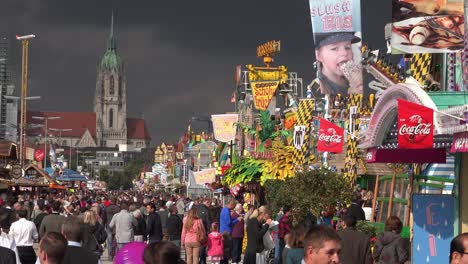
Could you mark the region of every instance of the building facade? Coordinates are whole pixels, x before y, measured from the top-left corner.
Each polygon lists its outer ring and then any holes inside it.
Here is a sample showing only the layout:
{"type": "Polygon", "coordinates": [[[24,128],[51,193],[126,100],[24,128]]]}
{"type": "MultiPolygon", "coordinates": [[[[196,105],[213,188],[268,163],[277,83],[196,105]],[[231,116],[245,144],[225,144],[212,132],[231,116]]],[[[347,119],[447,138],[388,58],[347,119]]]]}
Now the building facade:
{"type": "Polygon", "coordinates": [[[74,148],[97,148],[102,147],[106,148],[123,149],[127,151],[134,151],[149,147],[151,139],[144,119],[127,117],[126,82],[124,62],[117,53],[117,45],[114,33],[114,25],[112,16],[107,48],[98,66],[95,90],[95,96],[93,102],[93,112],[62,112],[40,111],[27,111],[27,124],[42,124],[42,128],[27,129],[28,143],[37,146],[45,143],[74,148]]]}

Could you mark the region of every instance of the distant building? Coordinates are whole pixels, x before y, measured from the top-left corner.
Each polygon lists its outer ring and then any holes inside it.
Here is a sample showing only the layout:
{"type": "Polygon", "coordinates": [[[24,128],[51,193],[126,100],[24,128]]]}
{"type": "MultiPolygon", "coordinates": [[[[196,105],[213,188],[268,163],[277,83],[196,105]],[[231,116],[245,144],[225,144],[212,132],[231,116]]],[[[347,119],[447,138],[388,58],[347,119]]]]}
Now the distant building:
{"type": "Polygon", "coordinates": [[[18,104],[16,100],[7,99],[4,97],[5,95],[10,96],[14,95],[15,86],[11,83],[11,73],[8,67],[9,51],[9,42],[7,37],[0,37],[0,139],[16,142],[17,140],[17,122],[18,104]]]}
{"type": "Polygon", "coordinates": [[[117,47],[112,16],[111,26],[107,49],[98,66],[93,108],[94,112],[62,112],[40,111],[27,111],[27,124],[40,124],[44,127],[27,130],[28,143],[33,144],[41,144],[45,143],[44,130],[47,122],[47,142],[56,144],[60,146],[70,146],[74,148],[103,147],[119,149],[119,146],[125,146],[125,151],[137,150],[149,147],[151,138],[144,119],[127,117],[126,84],[125,70],[123,61],[117,53],[117,47]]]}

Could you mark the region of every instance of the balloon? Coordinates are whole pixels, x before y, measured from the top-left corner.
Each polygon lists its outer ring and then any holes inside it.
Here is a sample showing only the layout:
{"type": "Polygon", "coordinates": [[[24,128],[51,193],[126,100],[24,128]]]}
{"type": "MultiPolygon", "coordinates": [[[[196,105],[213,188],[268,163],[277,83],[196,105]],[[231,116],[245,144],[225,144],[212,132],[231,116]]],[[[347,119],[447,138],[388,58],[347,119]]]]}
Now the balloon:
{"type": "Polygon", "coordinates": [[[127,244],[118,251],[116,256],[114,260],[114,264],[143,264],[143,254],[144,250],[147,245],[146,243],[140,242],[132,242],[127,244]]]}

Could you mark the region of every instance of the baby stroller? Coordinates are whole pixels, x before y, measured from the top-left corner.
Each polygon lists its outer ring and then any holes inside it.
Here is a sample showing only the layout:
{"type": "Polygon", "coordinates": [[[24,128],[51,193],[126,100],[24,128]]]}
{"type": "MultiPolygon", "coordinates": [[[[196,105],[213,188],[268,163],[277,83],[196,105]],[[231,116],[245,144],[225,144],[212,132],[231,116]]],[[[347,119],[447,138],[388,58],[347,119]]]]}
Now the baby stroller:
{"type": "Polygon", "coordinates": [[[269,264],[274,264],[275,262],[275,250],[274,248],[269,250],[268,249],[266,263],[269,264]]]}

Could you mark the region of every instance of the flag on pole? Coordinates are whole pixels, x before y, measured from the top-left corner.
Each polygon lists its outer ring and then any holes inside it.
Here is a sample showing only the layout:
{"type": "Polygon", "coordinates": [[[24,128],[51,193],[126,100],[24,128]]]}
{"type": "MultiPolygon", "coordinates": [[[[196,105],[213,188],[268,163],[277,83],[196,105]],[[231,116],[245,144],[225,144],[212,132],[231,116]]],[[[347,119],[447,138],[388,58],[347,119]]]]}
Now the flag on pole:
{"type": "Polygon", "coordinates": [[[327,121],[326,119],[320,118],[319,131],[318,141],[317,146],[317,150],[322,152],[341,153],[343,149],[344,141],[344,130],[340,127],[331,122],[327,121]]]}
{"type": "Polygon", "coordinates": [[[418,149],[433,148],[434,116],[434,110],[428,107],[400,99],[398,99],[398,147],[405,149],[418,149]]]}

